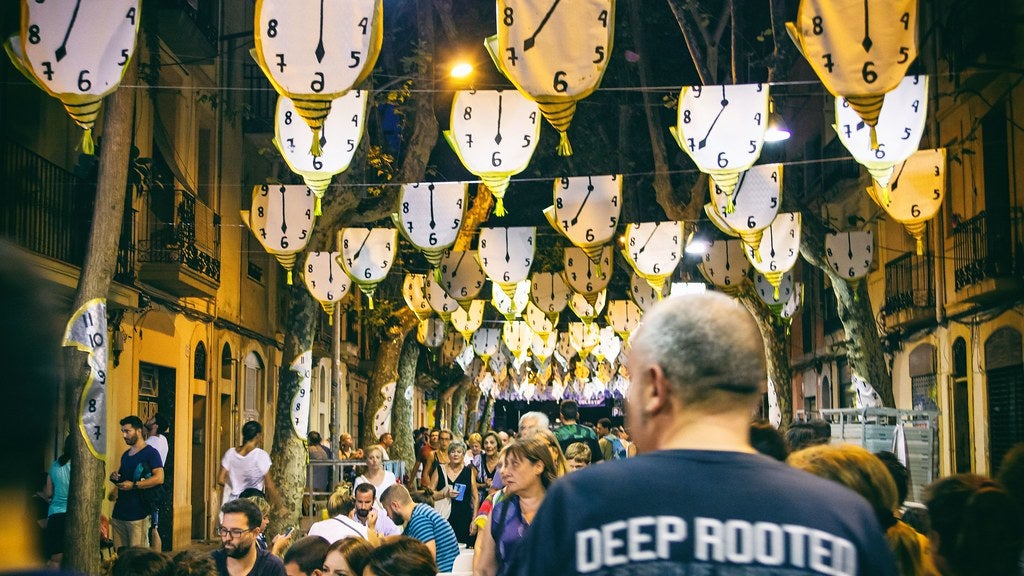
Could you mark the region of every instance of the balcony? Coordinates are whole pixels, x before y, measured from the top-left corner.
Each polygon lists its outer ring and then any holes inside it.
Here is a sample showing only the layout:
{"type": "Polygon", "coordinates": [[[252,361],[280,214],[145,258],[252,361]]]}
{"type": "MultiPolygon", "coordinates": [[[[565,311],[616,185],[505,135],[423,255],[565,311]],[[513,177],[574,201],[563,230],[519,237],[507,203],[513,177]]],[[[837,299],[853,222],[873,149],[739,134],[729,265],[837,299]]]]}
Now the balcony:
{"type": "Polygon", "coordinates": [[[185,190],[175,190],[173,200],[173,222],[167,222],[152,214],[146,221],[147,229],[143,234],[145,239],[138,241],[139,280],[180,296],[214,297],[220,284],[220,262],[219,258],[220,238],[220,216],[185,190]]]}
{"type": "Polygon", "coordinates": [[[265,74],[251,58],[246,58],[243,67],[243,79],[245,99],[245,103],[250,113],[245,121],[244,130],[248,133],[273,133],[276,108],[278,96],[265,74]]]}
{"type": "Polygon", "coordinates": [[[892,328],[898,326],[906,327],[923,324],[935,320],[934,264],[932,254],[918,255],[912,252],[901,255],[885,264],[885,299],[883,310],[887,327],[892,328]]]}
{"type": "Polygon", "coordinates": [[[201,58],[211,58],[217,55],[218,17],[219,3],[209,0],[159,0],[156,6],[158,10],[158,26],[160,38],[166,43],[172,53],[188,55],[188,59],[201,58]]]}
{"type": "Polygon", "coordinates": [[[1014,206],[1008,210],[989,213],[984,211],[954,227],[952,235],[954,276],[954,285],[958,301],[972,303],[984,303],[1019,295],[1024,288],[1024,210],[1014,206]]]}

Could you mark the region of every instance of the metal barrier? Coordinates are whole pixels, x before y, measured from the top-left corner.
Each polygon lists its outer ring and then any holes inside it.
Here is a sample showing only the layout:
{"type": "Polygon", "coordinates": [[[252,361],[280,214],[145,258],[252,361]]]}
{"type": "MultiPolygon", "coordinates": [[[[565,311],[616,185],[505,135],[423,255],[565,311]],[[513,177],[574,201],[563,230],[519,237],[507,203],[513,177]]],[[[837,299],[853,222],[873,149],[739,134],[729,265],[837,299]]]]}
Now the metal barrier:
{"type": "MultiPolygon", "coordinates": [[[[366,472],[366,459],[347,459],[345,460],[310,460],[307,465],[307,474],[303,497],[303,506],[302,515],[315,521],[323,518],[326,513],[328,498],[340,482],[346,482],[353,488],[352,484],[356,478],[366,472]]],[[[395,474],[396,479],[401,482],[406,472],[406,463],[402,460],[388,460],[383,462],[384,469],[395,474]]]]}

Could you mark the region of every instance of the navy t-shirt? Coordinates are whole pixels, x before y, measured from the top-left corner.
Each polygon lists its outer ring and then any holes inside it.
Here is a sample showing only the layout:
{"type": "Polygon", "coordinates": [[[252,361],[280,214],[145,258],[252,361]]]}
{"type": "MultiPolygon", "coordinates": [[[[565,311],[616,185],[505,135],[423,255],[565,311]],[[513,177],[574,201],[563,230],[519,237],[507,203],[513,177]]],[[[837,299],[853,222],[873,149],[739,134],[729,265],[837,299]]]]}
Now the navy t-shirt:
{"type": "Polygon", "coordinates": [[[761,576],[822,574],[888,576],[897,574],[891,553],[870,505],[859,495],[838,484],[811,475],[761,455],[718,451],[673,450],[656,452],[583,469],[557,480],[550,488],[516,556],[511,573],[530,576],[584,574],[618,576],[703,574],[761,576]]]}
{"type": "MultiPolygon", "coordinates": [[[[163,467],[161,456],[157,450],[151,446],[147,445],[135,454],[131,454],[129,449],[122,454],[119,470],[121,480],[139,481],[153,470],[163,467]]],[[[140,490],[132,489],[128,490],[120,490],[112,514],[113,519],[132,521],[140,520],[152,514],[151,507],[142,499],[140,490]]]]}
{"type": "MultiPolygon", "coordinates": [[[[247,576],[286,576],[286,571],[283,563],[281,559],[271,554],[266,550],[258,550],[256,560],[254,565],[247,576]]],[[[224,576],[229,576],[227,565],[227,557],[224,549],[218,549],[210,553],[216,564],[219,575],[224,576]]]]}

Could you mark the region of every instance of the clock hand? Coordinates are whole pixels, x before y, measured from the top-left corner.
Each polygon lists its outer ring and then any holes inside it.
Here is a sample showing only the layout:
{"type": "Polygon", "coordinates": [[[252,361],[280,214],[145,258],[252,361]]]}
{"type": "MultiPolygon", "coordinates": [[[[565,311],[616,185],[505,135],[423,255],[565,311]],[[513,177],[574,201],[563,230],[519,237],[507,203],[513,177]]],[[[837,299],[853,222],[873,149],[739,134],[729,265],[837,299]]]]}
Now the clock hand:
{"type": "Polygon", "coordinates": [[[774,236],[773,232],[770,227],[769,229],[770,251],[770,256],[774,258],[776,253],[775,251],[774,244],[774,236]]]}
{"type": "Polygon", "coordinates": [[[286,217],[287,213],[286,206],[286,198],[285,196],[286,188],[282,185],[279,190],[281,194],[282,219],[281,230],[283,234],[287,232],[287,228],[286,217]]]}
{"type": "Polygon", "coordinates": [[[321,63],[325,54],[323,39],[324,6],[324,0],[320,0],[320,9],[319,32],[319,41],[315,51],[315,55],[319,64],[321,63]]]}
{"type": "Polygon", "coordinates": [[[569,223],[573,226],[577,224],[579,215],[580,215],[589,198],[590,195],[594,189],[592,182],[592,178],[588,176],[588,182],[587,193],[576,214],[569,223]]]}
{"type": "Polygon", "coordinates": [[[434,229],[436,224],[434,216],[434,207],[433,200],[434,184],[431,183],[428,187],[429,192],[430,208],[430,215],[431,219],[429,223],[430,228],[434,229]]]}
{"type": "Polygon", "coordinates": [[[740,176],[738,181],[735,187],[734,192],[729,201],[726,208],[727,213],[735,212],[735,208],[738,196],[743,187],[744,182],[748,172],[744,171],[740,176]]]}
{"type": "Polygon", "coordinates": [[[458,270],[461,265],[461,263],[465,257],[467,252],[463,251],[461,256],[455,267],[452,272],[452,276],[454,277],[457,273],[458,270]]]}
{"type": "Polygon", "coordinates": [[[66,56],[67,52],[66,46],[68,42],[70,34],[73,28],[77,18],[77,16],[81,2],[81,0],[77,0],[67,29],[62,44],[55,50],[55,57],[58,62],[62,60],[66,56]]]}
{"type": "Polygon", "coordinates": [[[901,166],[899,173],[896,176],[892,181],[890,187],[891,190],[894,191],[898,188],[899,181],[906,166],[907,162],[905,160],[901,166]]]}
{"type": "Polygon", "coordinates": [[[328,258],[329,274],[329,283],[333,283],[333,266],[331,260],[333,260],[332,258],[328,258]]]}
{"type": "Polygon", "coordinates": [[[508,229],[506,226],[505,231],[506,240],[505,245],[506,249],[505,260],[507,264],[510,260],[509,248],[508,233],[508,229]]]}
{"type": "Polygon", "coordinates": [[[502,140],[501,131],[502,105],[502,96],[499,92],[498,110],[497,129],[496,134],[494,138],[495,144],[501,145],[500,144],[502,140]]]}
{"type": "Polygon", "coordinates": [[[721,105],[722,107],[709,127],[707,132],[703,138],[698,142],[698,149],[702,149],[706,146],[706,142],[708,137],[727,106],[728,106],[729,102],[726,97],[726,89],[725,85],[722,85],[722,96],[721,105]]]}
{"type": "Polygon", "coordinates": [[[847,232],[848,242],[848,257],[851,261],[853,257],[852,248],[852,233],[847,232]]]}
{"type": "Polygon", "coordinates": [[[866,52],[869,52],[873,44],[869,32],[869,0],[864,0],[864,37],[862,44],[866,52]]]}
{"type": "Polygon", "coordinates": [[[533,34],[528,38],[524,40],[524,52],[532,48],[535,44],[535,39],[547,22],[560,1],[561,0],[555,0],[533,34]]]}
{"type": "Polygon", "coordinates": [[[656,232],[659,225],[660,224],[655,224],[654,228],[651,233],[641,247],[638,252],[638,254],[643,253],[644,249],[645,251],[646,246],[652,238],[653,236],[656,232]]]}
{"type": "Polygon", "coordinates": [[[372,232],[372,229],[367,231],[367,233],[359,247],[353,256],[352,260],[354,261],[358,259],[363,248],[372,232]]]}

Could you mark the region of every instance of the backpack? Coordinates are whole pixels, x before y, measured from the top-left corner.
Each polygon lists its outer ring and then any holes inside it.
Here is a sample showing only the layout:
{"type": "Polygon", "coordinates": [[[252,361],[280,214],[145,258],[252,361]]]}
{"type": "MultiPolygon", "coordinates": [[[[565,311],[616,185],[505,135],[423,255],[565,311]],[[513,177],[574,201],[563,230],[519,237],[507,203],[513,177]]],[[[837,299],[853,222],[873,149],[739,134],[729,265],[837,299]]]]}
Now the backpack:
{"type": "Polygon", "coordinates": [[[610,443],[612,447],[613,457],[615,459],[626,459],[628,454],[625,447],[622,443],[620,439],[613,434],[610,434],[603,439],[610,443]]]}

